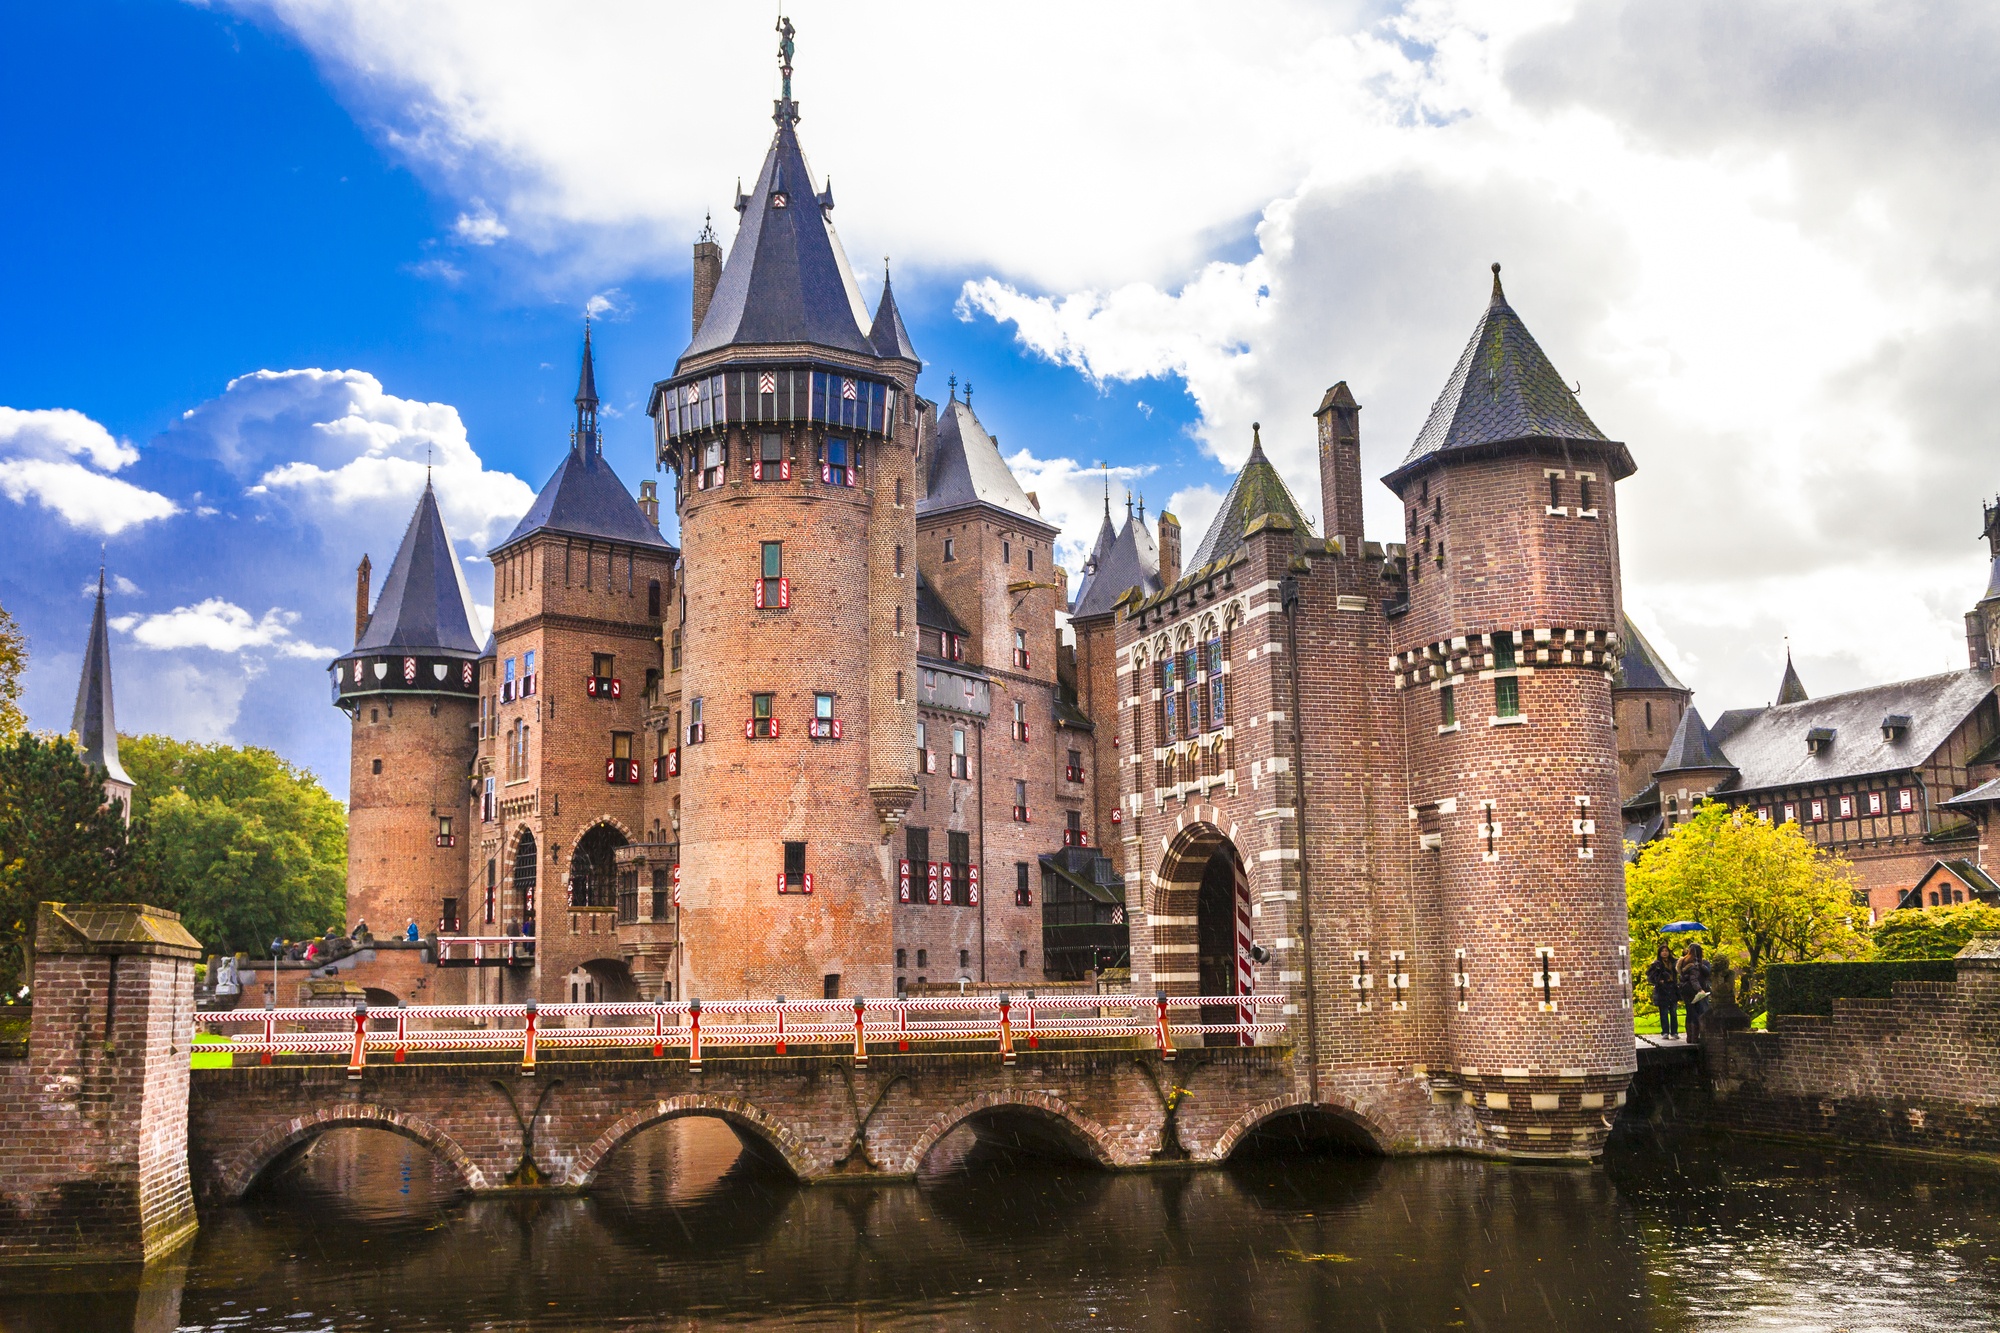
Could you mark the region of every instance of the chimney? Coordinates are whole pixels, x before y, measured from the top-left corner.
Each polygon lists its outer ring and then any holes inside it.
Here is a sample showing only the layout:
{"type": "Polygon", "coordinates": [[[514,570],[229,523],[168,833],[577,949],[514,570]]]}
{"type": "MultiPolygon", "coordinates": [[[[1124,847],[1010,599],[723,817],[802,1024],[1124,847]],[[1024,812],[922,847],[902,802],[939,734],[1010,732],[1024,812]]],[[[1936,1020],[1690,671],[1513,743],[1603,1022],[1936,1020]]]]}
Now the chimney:
{"type": "Polygon", "coordinates": [[[657,483],[653,481],[641,481],[639,489],[638,507],[655,529],[659,528],[659,503],[657,493],[657,483]]]}
{"type": "Polygon", "coordinates": [[[1157,539],[1160,562],[1159,575],[1162,588],[1170,587],[1181,578],[1181,526],[1179,520],[1171,512],[1162,510],[1157,521],[1157,539]]]}
{"type": "Polygon", "coordinates": [[[723,263],[722,251],[711,228],[707,224],[693,248],[693,296],[692,313],[693,333],[698,334],[720,279],[723,263]]]}
{"type": "Polygon", "coordinates": [[[1362,485],[1359,455],[1359,407],[1343,380],[1328,389],[1315,412],[1322,497],[1322,528],[1328,539],[1341,538],[1347,556],[1359,556],[1363,545],[1362,485]]]}
{"type": "Polygon", "coordinates": [[[365,553],[357,568],[355,618],[355,640],[358,645],[370,622],[370,598],[371,562],[365,553]]]}

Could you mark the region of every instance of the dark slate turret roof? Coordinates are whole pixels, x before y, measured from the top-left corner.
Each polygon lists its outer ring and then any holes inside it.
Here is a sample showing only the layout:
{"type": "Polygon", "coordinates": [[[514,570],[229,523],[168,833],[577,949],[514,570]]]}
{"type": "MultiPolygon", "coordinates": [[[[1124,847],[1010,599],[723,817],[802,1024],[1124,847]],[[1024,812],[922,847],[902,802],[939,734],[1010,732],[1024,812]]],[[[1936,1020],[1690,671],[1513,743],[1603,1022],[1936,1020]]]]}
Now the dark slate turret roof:
{"type": "Polygon", "coordinates": [[[871,356],[877,352],[866,330],[868,316],[831,220],[832,195],[815,191],[791,116],[781,110],[778,129],[752,191],[738,201],[741,220],[713,298],[684,358],[734,345],[805,343],[871,356]]]}
{"type": "Polygon", "coordinates": [[[968,632],[920,572],[917,575],[916,600],[916,619],[919,626],[935,628],[963,636],[968,632]]]}
{"type": "Polygon", "coordinates": [[[71,729],[77,735],[83,762],[103,770],[108,780],[129,786],[135,785],[120,763],[114,708],[104,574],[101,568],[89,640],[82,669],[71,729]]]}
{"type": "Polygon", "coordinates": [[[1517,441],[1548,440],[1611,445],[1613,478],[1619,479],[1635,470],[1623,445],[1609,440],[1592,422],[1568,386],[1506,300],[1495,263],[1492,298],[1404,462],[1391,477],[1433,455],[1458,450],[1474,450],[1517,441]]]}
{"type": "Polygon", "coordinates": [[[1189,573],[1232,554],[1242,547],[1247,530],[1256,519],[1278,517],[1289,523],[1299,541],[1310,535],[1310,527],[1285,483],[1261,448],[1260,427],[1253,426],[1253,448],[1202,541],[1182,567],[1189,573]]]}
{"type": "Polygon", "coordinates": [[[1780,706],[1805,702],[1810,698],[1794,667],[1789,649],[1787,649],[1787,662],[1776,701],[1780,706]]]}
{"type": "Polygon", "coordinates": [[[1058,529],[1046,520],[1030,500],[969,405],[953,396],[940,410],[926,495],[916,507],[920,517],[977,505],[986,506],[1054,534],[1058,529]]]}
{"type": "Polygon", "coordinates": [[[1671,742],[1656,772],[1663,773],[1679,770],[1700,769],[1731,769],[1735,767],[1715,741],[1697,709],[1691,704],[1683,713],[1671,742]]]}
{"type": "Polygon", "coordinates": [[[391,566],[369,622],[355,645],[354,654],[387,650],[479,656],[481,648],[474,605],[440,513],[432,486],[427,483],[391,566]]]}
{"type": "Polygon", "coordinates": [[[886,358],[898,358],[922,364],[914,349],[894,298],[890,277],[885,266],[882,294],[869,335],[869,340],[877,355],[886,358]]]}
{"type": "Polygon", "coordinates": [[[1621,633],[1622,651],[1618,684],[1625,689],[1657,689],[1686,691],[1687,687],[1679,681],[1658,653],[1629,617],[1621,617],[1621,633]]]}
{"type": "Polygon", "coordinates": [[[584,349],[582,354],[578,388],[574,401],[578,408],[599,406],[599,401],[594,381],[594,359],[591,343],[591,329],[586,320],[584,349]]]}
{"type": "Polygon", "coordinates": [[[493,549],[498,552],[542,530],[568,535],[622,542],[634,545],[670,548],[600,452],[573,447],[513,532],[493,549]]]}
{"type": "Polygon", "coordinates": [[[1144,598],[1161,590],[1159,553],[1155,538],[1142,521],[1132,515],[1129,506],[1126,522],[1106,547],[1102,539],[1109,526],[1108,514],[1099,538],[1102,553],[1097,556],[1095,568],[1086,570],[1071,610],[1072,617],[1079,619],[1110,613],[1129,590],[1137,587],[1144,598]]]}

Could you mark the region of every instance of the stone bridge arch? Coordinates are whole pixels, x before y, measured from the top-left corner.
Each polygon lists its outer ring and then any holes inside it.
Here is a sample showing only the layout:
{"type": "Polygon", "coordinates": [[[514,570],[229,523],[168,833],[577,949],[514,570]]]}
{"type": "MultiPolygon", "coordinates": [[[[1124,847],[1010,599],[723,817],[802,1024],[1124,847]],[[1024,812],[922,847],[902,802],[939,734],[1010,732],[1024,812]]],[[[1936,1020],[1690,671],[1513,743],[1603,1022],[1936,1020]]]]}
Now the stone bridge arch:
{"type": "Polygon", "coordinates": [[[695,1116],[719,1118],[740,1132],[745,1132],[771,1150],[798,1179],[805,1180],[819,1174],[800,1134],[752,1102],[737,1096],[694,1093],[656,1100],[619,1118],[574,1159],[562,1184],[583,1190],[593,1185],[606,1158],[625,1141],[644,1130],[670,1120],[695,1116]]]}
{"type": "Polygon", "coordinates": [[[1296,1092],[1269,1099],[1246,1110],[1220,1135],[1206,1155],[1213,1161],[1225,1161],[1254,1131],[1289,1115],[1323,1115],[1339,1123],[1356,1141],[1355,1146],[1380,1155],[1388,1155],[1391,1138],[1378,1123],[1344,1100],[1321,1100],[1315,1104],[1304,1092],[1296,1092]]]}
{"type": "Polygon", "coordinates": [[[492,1186],[486,1175],[453,1138],[428,1119],[381,1105],[362,1103],[318,1108],[272,1127],[217,1166],[214,1178],[216,1195],[227,1201],[240,1200],[265,1171],[288,1152],[332,1130],[343,1128],[371,1128],[393,1133],[426,1147],[452,1168],[467,1191],[482,1191],[492,1186]]]}
{"type": "Polygon", "coordinates": [[[998,1091],[976,1095],[932,1117],[911,1147],[898,1169],[902,1175],[915,1175],[926,1157],[949,1133],[974,1117],[993,1112],[1016,1112],[1061,1127],[1064,1138],[1075,1143],[1097,1166],[1110,1167],[1135,1164],[1124,1159],[1116,1148],[1116,1138],[1107,1127],[1075,1110],[1059,1097],[1040,1091],[998,1091]]]}

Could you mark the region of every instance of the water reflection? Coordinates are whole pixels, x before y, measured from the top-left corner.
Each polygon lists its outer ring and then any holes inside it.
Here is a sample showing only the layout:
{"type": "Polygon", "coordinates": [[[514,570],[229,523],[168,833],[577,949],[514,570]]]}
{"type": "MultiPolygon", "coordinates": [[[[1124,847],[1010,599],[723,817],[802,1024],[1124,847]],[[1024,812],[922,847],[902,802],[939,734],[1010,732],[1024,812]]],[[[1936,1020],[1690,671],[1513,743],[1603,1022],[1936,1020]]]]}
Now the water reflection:
{"type": "Polygon", "coordinates": [[[717,1120],[685,1119],[647,1130],[610,1159],[593,1197],[466,1202],[452,1177],[418,1145],[375,1130],[338,1131],[276,1170],[249,1204],[212,1213],[180,1270],[0,1278],[0,1329],[462,1329],[816,1328],[1615,1329],[1975,1329],[2000,1323],[2000,1179],[1980,1173],[1783,1148],[1674,1144],[1619,1149],[1600,1170],[1511,1167],[1460,1159],[1264,1158],[1221,1171],[1120,1175],[1064,1164],[1046,1141],[992,1125],[947,1155],[951,1167],[900,1187],[799,1186],[717,1120]]]}

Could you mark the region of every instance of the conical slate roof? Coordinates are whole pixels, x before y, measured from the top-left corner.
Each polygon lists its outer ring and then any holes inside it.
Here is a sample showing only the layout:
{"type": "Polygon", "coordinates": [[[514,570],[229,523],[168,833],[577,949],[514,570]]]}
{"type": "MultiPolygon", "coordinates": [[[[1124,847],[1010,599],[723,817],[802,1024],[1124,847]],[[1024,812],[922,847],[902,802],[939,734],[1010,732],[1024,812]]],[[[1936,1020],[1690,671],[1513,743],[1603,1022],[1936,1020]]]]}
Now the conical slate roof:
{"type": "Polygon", "coordinates": [[[542,530],[644,546],[665,547],[670,546],[647,518],[601,453],[573,446],[512,533],[493,549],[498,552],[542,530]]]}
{"type": "Polygon", "coordinates": [[[1623,445],[1610,441],[1589,418],[1574,394],[1506,300],[1495,263],[1491,300],[1398,473],[1433,455],[1458,450],[1475,450],[1516,441],[1547,440],[1613,445],[1613,478],[1619,479],[1635,470],[1623,445]]]}
{"type": "Polygon", "coordinates": [[[1779,705],[1793,704],[1807,701],[1809,697],[1794,667],[1789,649],[1787,649],[1787,662],[1776,701],[1779,705]]]}
{"type": "Polygon", "coordinates": [[[1691,705],[1684,711],[1668,749],[1656,772],[1663,773],[1679,770],[1702,769],[1729,769],[1734,767],[1715,740],[1695,707],[1691,705]]]}
{"type": "Polygon", "coordinates": [[[777,131],[752,191],[738,201],[741,222],[713,297],[684,358],[735,345],[806,343],[871,356],[878,354],[866,329],[870,321],[830,216],[833,205],[831,190],[816,192],[796,134],[794,106],[788,99],[780,104],[777,131]]]}
{"type": "Polygon", "coordinates": [[[1629,617],[1621,617],[1621,641],[1623,645],[1620,663],[1619,687],[1630,689],[1647,689],[1686,690],[1662,658],[1629,617]]]}
{"type": "Polygon", "coordinates": [[[869,334],[869,340],[877,355],[886,358],[897,358],[921,363],[914,349],[894,298],[890,278],[885,266],[883,288],[874,321],[869,334]]]}
{"type": "Polygon", "coordinates": [[[130,786],[135,785],[120,763],[115,715],[109,646],[104,573],[101,569],[90,635],[80,679],[71,728],[77,737],[84,763],[102,769],[108,780],[130,786]]]}
{"type": "Polygon", "coordinates": [[[1247,528],[1257,518],[1278,515],[1289,522],[1293,531],[1303,537],[1310,528],[1288,488],[1261,448],[1260,427],[1253,425],[1253,448],[1198,548],[1182,567],[1189,573],[1235,552],[1243,545],[1247,528]]]}
{"type": "Polygon", "coordinates": [[[432,486],[427,483],[391,566],[369,622],[355,645],[354,654],[387,651],[479,655],[478,620],[461,568],[444,525],[432,486]]]}
{"type": "Polygon", "coordinates": [[[927,491],[916,512],[924,516],[981,504],[1053,533],[1058,529],[1047,521],[1031,501],[1000,454],[998,446],[979,421],[968,402],[957,400],[954,394],[940,410],[927,491]]]}
{"type": "Polygon", "coordinates": [[[1144,597],[1160,591],[1159,554],[1155,538],[1142,521],[1132,515],[1129,506],[1125,524],[1106,545],[1104,538],[1110,523],[1108,513],[1100,533],[1095,567],[1087,570],[1078,587],[1071,613],[1073,618],[1080,619],[1109,613],[1129,590],[1136,586],[1144,597]]]}

